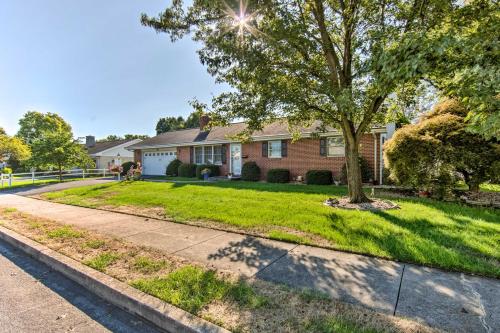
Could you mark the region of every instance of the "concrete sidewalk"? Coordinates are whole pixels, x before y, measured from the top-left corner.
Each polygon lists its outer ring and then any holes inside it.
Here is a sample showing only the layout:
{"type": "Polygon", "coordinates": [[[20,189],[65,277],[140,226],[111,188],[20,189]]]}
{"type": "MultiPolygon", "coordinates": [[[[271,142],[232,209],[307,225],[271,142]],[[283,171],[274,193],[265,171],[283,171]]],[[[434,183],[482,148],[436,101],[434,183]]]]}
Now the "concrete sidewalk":
{"type": "Polygon", "coordinates": [[[440,270],[318,248],[275,241],[227,232],[116,213],[48,202],[10,194],[0,194],[0,206],[14,207],[23,212],[111,235],[139,244],[149,246],[218,268],[229,270],[242,274],[299,288],[312,288],[326,293],[339,300],[364,306],[387,313],[404,316],[420,320],[432,326],[452,331],[469,332],[500,332],[500,280],[476,277],[464,274],[444,272],[440,270]]]}

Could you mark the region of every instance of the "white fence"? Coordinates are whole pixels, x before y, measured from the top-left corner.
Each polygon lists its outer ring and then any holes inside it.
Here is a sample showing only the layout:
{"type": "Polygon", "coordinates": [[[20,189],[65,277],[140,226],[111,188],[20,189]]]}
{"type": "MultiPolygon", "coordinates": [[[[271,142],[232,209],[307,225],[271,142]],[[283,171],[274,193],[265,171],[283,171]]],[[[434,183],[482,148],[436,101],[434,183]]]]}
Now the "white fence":
{"type": "MultiPolygon", "coordinates": [[[[18,185],[25,185],[48,182],[59,180],[59,171],[50,171],[34,172],[6,174],[0,173],[0,184],[1,188],[6,187],[10,187],[18,185]]],[[[71,170],[62,170],[62,180],[93,178],[98,177],[116,177],[120,181],[120,174],[116,172],[112,172],[107,169],[75,169],[71,170]]]]}

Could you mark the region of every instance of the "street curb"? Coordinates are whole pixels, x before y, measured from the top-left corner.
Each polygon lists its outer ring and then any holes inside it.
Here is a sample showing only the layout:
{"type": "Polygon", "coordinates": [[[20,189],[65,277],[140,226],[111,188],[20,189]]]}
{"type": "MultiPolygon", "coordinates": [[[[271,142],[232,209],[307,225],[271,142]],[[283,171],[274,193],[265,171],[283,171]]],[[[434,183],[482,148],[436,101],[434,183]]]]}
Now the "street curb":
{"type": "Polygon", "coordinates": [[[150,322],[168,332],[199,333],[229,333],[229,331],[151,296],[109,276],[84,265],[47,247],[0,225],[0,239],[6,242],[65,276],[110,303],[150,322]]]}

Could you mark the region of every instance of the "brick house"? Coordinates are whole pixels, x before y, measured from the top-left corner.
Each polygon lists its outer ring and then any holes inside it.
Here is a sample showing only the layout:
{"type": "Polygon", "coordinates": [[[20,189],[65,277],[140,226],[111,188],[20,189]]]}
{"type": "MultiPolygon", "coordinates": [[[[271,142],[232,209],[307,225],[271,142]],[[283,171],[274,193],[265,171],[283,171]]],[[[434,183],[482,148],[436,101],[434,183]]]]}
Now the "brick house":
{"type": "MultiPolygon", "coordinates": [[[[254,132],[250,142],[243,143],[230,139],[247,128],[245,123],[235,123],[225,127],[216,127],[205,130],[208,120],[205,116],[200,121],[200,128],[180,130],[164,133],[128,147],[128,149],[134,151],[135,161],[142,163],[144,175],[164,175],[167,165],[176,158],[185,163],[220,165],[221,175],[240,175],[242,165],[249,161],[255,161],[261,169],[261,175],[264,179],[268,170],[274,168],[285,168],[290,170],[291,178],[304,177],[308,170],[316,169],[331,170],[336,178],[339,174],[345,161],[344,145],[341,132],[333,128],[327,128],[325,133],[317,133],[319,122],[314,123],[311,127],[301,129],[301,138],[293,143],[286,123],[277,121],[266,126],[260,131],[254,132]]],[[[381,183],[383,165],[382,156],[382,147],[385,140],[391,136],[394,129],[393,123],[386,126],[374,126],[369,133],[364,134],[361,141],[360,154],[366,158],[374,174],[374,181],[381,183]]]]}

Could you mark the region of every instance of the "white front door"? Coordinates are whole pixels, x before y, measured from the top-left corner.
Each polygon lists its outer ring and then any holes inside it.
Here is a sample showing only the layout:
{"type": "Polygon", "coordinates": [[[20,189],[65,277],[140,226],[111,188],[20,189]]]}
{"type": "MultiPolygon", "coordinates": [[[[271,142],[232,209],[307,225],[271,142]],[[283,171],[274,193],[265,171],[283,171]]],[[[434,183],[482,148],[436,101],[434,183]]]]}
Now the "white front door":
{"type": "Polygon", "coordinates": [[[237,176],[241,175],[241,148],[241,144],[231,144],[230,147],[230,154],[231,170],[232,174],[237,176]]]}

